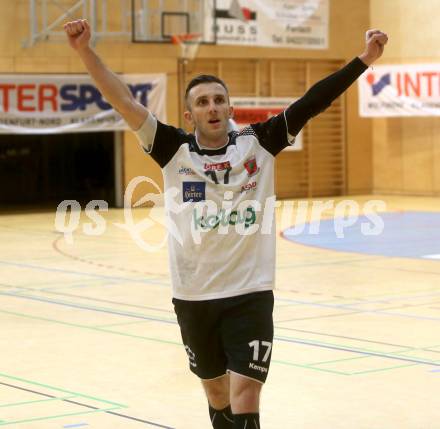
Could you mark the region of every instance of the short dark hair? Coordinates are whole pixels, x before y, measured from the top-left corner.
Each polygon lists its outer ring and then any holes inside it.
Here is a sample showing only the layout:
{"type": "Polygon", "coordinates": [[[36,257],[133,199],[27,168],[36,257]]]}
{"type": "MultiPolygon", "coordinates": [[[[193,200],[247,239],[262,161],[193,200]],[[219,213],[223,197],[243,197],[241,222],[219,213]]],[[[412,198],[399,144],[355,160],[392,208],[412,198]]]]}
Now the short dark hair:
{"type": "Polygon", "coordinates": [[[185,101],[188,106],[188,96],[191,89],[198,85],[206,83],[217,83],[224,87],[225,91],[226,89],[227,94],[229,94],[228,89],[226,85],[223,80],[222,80],[216,76],[212,75],[201,74],[193,78],[189,83],[186,89],[185,94],[185,101]]]}

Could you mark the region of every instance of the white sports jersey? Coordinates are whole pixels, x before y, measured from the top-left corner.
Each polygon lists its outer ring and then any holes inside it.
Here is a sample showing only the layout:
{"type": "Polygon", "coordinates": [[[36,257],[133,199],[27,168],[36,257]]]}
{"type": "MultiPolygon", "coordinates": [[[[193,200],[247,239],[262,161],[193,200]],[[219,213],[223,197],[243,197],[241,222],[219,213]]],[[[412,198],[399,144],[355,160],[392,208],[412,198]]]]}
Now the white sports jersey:
{"type": "Polygon", "coordinates": [[[274,156],[295,139],[288,134],[285,116],[281,114],[264,123],[254,124],[239,132],[235,131],[229,132],[229,141],[224,147],[213,149],[201,148],[194,135],[159,122],[151,114],[136,133],[145,151],[151,155],[162,168],[165,190],[165,208],[171,224],[175,224],[180,237],[169,234],[169,255],[174,297],[185,300],[200,300],[230,297],[253,292],[273,289],[275,268],[274,173],[274,156]]]}
{"type": "Polygon", "coordinates": [[[194,135],[161,123],[150,114],[137,134],[145,151],[152,156],[162,169],[165,186],[165,208],[176,233],[169,236],[169,255],[174,297],[185,300],[200,300],[230,297],[257,291],[273,289],[275,265],[274,178],[274,156],[293,142],[294,138],[309,119],[323,111],[340,95],[368,68],[357,56],[343,68],[312,86],[303,97],[292,104],[282,113],[264,122],[250,125],[240,132],[233,131],[229,133],[229,141],[224,147],[216,149],[201,148],[194,135]],[[171,191],[177,192],[174,199],[171,191]]]}

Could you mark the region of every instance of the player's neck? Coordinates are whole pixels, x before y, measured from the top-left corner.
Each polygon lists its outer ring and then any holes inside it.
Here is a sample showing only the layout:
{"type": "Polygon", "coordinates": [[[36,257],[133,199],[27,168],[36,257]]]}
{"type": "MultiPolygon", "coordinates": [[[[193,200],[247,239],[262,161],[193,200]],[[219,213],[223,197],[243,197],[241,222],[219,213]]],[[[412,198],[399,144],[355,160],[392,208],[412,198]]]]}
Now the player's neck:
{"type": "Polygon", "coordinates": [[[198,134],[197,129],[195,133],[196,137],[197,143],[201,146],[214,149],[223,147],[224,146],[228,143],[229,139],[228,133],[216,139],[210,138],[202,134],[198,134]]]}

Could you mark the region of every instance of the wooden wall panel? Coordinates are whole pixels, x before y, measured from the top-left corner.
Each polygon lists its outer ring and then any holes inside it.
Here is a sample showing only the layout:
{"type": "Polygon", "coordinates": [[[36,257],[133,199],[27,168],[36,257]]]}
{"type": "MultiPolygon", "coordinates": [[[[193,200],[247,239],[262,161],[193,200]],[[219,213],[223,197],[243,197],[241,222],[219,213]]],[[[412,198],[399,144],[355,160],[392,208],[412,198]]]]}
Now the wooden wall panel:
{"type": "Polygon", "coordinates": [[[7,73],[12,73],[15,71],[14,62],[14,58],[12,57],[0,57],[0,73],[4,73],[9,74],[7,73]]]}
{"type": "MultiPolygon", "coordinates": [[[[440,195],[439,176],[440,167],[438,151],[440,131],[439,118],[405,118],[373,119],[374,182],[374,191],[412,195],[440,195]]],[[[393,64],[438,63],[440,54],[440,35],[438,31],[438,17],[440,13],[440,2],[428,0],[389,0],[385,2],[380,0],[371,0],[371,23],[373,27],[386,29],[390,35],[391,39],[382,63],[393,64]],[[414,32],[415,27],[423,30],[414,32]]]]}
{"type": "MultiPolygon", "coordinates": [[[[125,132],[124,135],[123,156],[124,160],[124,168],[123,172],[124,178],[124,189],[130,182],[130,181],[139,176],[144,176],[152,179],[163,190],[163,180],[162,173],[160,169],[150,156],[145,155],[141,148],[137,139],[132,132],[125,132]]],[[[133,204],[149,192],[156,193],[157,191],[154,187],[146,183],[141,183],[134,191],[132,201],[133,204]]],[[[150,206],[152,204],[146,204],[146,206],[150,206]]]]}
{"type": "Polygon", "coordinates": [[[305,151],[299,152],[293,152],[283,151],[276,157],[275,184],[276,194],[278,198],[303,198],[308,196],[308,175],[309,169],[307,156],[305,151]]]}
{"type": "MultiPolygon", "coordinates": [[[[329,63],[333,66],[349,61],[363,50],[364,40],[364,31],[368,28],[370,0],[359,0],[353,8],[353,0],[330,0],[330,13],[329,50],[274,49],[262,47],[220,46],[201,46],[198,59],[187,67],[187,77],[202,69],[207,73],[218,74],[228,81],[233,95],[251,95],[300,97],[312,82],[306,81],[306,63],[329,63]],[[231,59],[238,59],[241,66],[236,66],[237,62],[231,59]]],[[[30,48],[23,48],[22,42],[29,37],[28,0],[0,1],[0,12],[3,24],[0,28],[0,72],[32,72],[83,73],[84,68],[76,55],[65,42],[50,43],[40,42],[30,48]]],[[[166,44],[134,44],[129,41],[102,41],[97,42],[96,50],[113,71],[129,73],[144,73],[165,72],[168,77],[168,89],[167,98],[168,122],[173,125],[181,125],[179,106],[180,94],[177,57],[179,53],[178,47],[166,44]]],[[[370,172],[364,165],[371,165],[371,157],[353,157],[348,160],[347,167],[334,160],[327,152],[333,150],[334,139],[338,140],[345,139],[349,154],[352,146],[357,147],[365,136],[369,121],[364,121],[365,126],[359,130],[347,123],[347,133],[323,131],[318,121],[315,125],[317,135],[322,141],[320,148],[315,142],[313,156],[322,172],[322,157],[328,157],[329,163],[326,171],[331,177],[324,176],[323,185],[319,171],[313,178],[315,187],[313,192],[324,191],[324,186],[331,185],[325,192],[341,192],[342,181],[333,181],[334,171],[348,169],[348,176],[363,168],[366,175],[370,172]]],[[[304,132],[305,149],[301,152],[288,152],[280,154],[277,160],[277,188],[281,197],[310,195],[311,161],[308,150],[308,142],[312,137],[307,126],[304,132]]],[[[145,174],[146,170],[153,171],[154,177],[159,177],[160,171],[154,164],[138,164],[137,145],[125,133],[125,159],[126,183],[132,176],[145,174]]],[[[325,122],[330,120],[333,113],[340,117],[344,128],[344,112],[357,119],[357,104],[349,99],[349,103],[335,106],[336,110],[319,119],[325,122]]],[[[120,18],[119,0],[112,0],[110,27],[116,26],[120,18]]],[[[60,4],[73,4],[70,0],[60,0],[60,4]]],[[[352,189],[350,180],[347,188],[352,189]]],[[[341,153],[343,148],[336,149],[341,153]]]]}
{"type": "Polygon", "coordinates": [[[374,189],[380,193],[391,193],[396,190],[403,190],[402,149],[402,128],[400,119],[396,118],[390,121],[385,119],[380,119],[375,121],[375,125],[373,129],[374,153],[374,189]]]}
{"type": "Polygon", "coordinates": [[[419,194],[424,195],[433,193],[433,165],[432,126],[430,118],[408,118],[402,122],[403,135],[402,146],[403,192],[415,195],[419,194]]]}
{"type": "MultiPolygon", "coordinates": [[[[285,198],[330,195],[342,195],[345,191],[345,142],[343,101],[339,99],[326,111],[310,122],[303,131],[303,150],[297,152],[285,151],[278,156],[276,166],[276,192],[279,198],[285,198]]],[[[221,59],[206,63],[200,61],[188,63],[188,68],[192,71],[183,80],[185,86],[195,74],[212,72],[217,70],[220,77],[227,83],[231,96],[259,96],[270,95],[294,99],[303,95],[309,86],[341,67],[341,63],[324,61],[282,60],[236,60],[221,59]],[[270,86],[265,90],[267,81],[270,86]],[[203,68],[204,65],[208,66],[208,70],[203,68]]]]}
{"type": "MultiPolygon", "coordinates": [[[[327,110],[311,120],[308,126],[309,133],[308,144],[309,169],[308,192],[309,197],[317,196],[340,195],[345,193],[346,180],[345,173],[345,141],[344,118],[343,112],[344,108],[343,101],[343,97],[339,97],[327,110]]],[[[341,65],[335,62],[314,62],[309,65],[307,78],[308,86],[339,69],[341,65]]]]}
{"type": "Polygon", "coordinates": [[[433,138],[432,142],[433,146],[433,191],[434,195],[440,195],[440,118],[432,118],[433,128],[433,138]]]}
{"type": "Polygon", "coordinates": [[[270,83],[271,87],[270,92],[270,96],[281,97],[292,97],[297,98],[303,95],[307,87],[306,80],[306,62],[301,60],[270,60],[270,76],[271,78],[270,83]]]}
{"type": "Polygon", "coordinates": [[[353,84],[348,90],[346,94],[345,122],[346,136],[346,186],[348,194],[366,194],[370,193],[373,187],[373,165],[372,134],[371,119],[360,118],[357,110],[358,102],[358,92],[357,85],[353,84]]]}
{"type": "Polygon", "coordinates": [[[228,86],[230,94],[234,96],[252,96],[259,95],[257,90],[258,86],[256,79],[258,79],[258,62],[255,60],[242,60],[240,61],[227,59],[223,59],[219,62],[220,68],[219,73],[228,86]]]}

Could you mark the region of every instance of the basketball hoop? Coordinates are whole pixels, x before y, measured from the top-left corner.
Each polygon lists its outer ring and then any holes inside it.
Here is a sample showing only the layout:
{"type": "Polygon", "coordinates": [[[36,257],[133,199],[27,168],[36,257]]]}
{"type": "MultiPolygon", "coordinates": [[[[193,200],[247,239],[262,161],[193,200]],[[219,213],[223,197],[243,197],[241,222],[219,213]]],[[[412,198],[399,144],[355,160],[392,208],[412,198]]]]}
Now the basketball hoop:
{"type": "Polygon", "coordinates": [[[179,58],[185,60],[185,61],[192,60],[196,57],[200,44],[202,40],[202,35],[198,33],[189,33],[185,34],[173,35],[171,37],[172,44],[179,45],[181,50],[179,58]]]}

